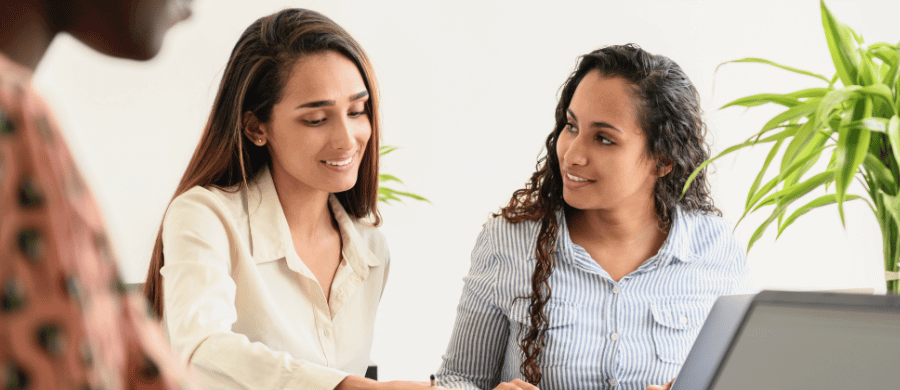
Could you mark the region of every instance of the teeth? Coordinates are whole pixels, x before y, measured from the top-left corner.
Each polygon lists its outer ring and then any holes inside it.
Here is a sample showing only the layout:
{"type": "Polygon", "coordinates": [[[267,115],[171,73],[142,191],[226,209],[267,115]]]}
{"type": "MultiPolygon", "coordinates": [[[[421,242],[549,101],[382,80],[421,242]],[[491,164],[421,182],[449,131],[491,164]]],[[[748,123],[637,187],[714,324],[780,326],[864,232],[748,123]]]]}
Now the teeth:
{"type": "Polygon", "coordinates": [[[586,182],[590,180],[582,178],[573,175],[569,173],[566,173],[567,176],[570,180],[578,182],[586,182]]]}
{"type": "Polygon", "coordinates": [[[345,160],[337,161],[332,161],[324,160],[325,163],[330,165],[337,166],[343,166],[348,164],[352,161],[352,157],[350,157],[345,160]]]}

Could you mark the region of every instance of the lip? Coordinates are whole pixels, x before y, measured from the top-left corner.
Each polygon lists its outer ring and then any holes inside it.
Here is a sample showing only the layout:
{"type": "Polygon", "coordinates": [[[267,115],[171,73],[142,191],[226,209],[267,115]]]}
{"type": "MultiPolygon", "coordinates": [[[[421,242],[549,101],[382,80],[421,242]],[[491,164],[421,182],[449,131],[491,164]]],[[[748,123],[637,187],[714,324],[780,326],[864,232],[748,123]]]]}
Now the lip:
{"type": "Polygon", "coordinates": [[[356,159],[354,155],[347,156],[343,156],[324,160],[320,160],[320,164],[321,164],[326,168],[333,171],[340,172],[344,172],[348,171],[354,167],[356,159]]]}
{"type": "Polygon", "coordinates": [[[563,183],[566,188],[573,189],[579,189],[590,185],[596,181],[594,180],[586,179],[586,181],[578,181],[574,180],[569,177],[570,174],[573,176],[584,179],[584,178],[578,175],[572,174],[564,170],[562,173],[563,179],[563,183]]]}

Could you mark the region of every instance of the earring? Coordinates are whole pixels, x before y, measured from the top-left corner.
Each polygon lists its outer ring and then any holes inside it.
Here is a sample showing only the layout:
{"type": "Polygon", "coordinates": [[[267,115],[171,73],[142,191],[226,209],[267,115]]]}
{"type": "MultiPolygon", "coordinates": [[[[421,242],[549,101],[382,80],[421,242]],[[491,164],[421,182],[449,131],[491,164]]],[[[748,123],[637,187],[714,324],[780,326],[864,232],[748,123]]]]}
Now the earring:
{"type": "Polygon", "coordinates": [[[257,138],[256,141],[257,143],[261,145],[261,144],[263,141],[259,138],[257,138]]]}

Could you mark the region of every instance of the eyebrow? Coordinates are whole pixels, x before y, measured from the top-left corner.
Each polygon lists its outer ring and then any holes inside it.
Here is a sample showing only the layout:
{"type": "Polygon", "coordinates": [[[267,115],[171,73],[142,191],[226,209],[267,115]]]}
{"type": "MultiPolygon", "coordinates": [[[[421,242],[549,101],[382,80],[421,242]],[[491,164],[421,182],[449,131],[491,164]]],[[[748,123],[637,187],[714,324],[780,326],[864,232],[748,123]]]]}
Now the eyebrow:
{"type": "MultiPolygon", "coordinates": [[[[592,122],[589,127],[596,128],[602,128],[611,129],[616,131],[622,133],[622,131],[614,126],[606,122],[592,122]]],[[[577,117],[571,109],[566,109],[567,113],[574,119],[578,121],[577,117]]]]}
{"type": "MultiPolygon", "coordinates": [[[[315,108],[328,106],[332,106],[336,104],[336,100],[323,100],[317,101],[309,102],[299,105],[295,108],[315,108]]],[[[369,91],[363,91],[349,97],[348,101],[353,102],[365,98],[369,96],[369,91]]]]}

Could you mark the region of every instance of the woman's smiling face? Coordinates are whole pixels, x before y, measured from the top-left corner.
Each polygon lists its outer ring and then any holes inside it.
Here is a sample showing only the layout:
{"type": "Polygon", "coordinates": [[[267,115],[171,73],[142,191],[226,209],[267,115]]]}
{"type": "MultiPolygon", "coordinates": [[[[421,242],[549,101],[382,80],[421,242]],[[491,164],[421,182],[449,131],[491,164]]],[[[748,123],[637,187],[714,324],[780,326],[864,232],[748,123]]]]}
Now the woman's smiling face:
{"type": "Polygon", "coordinates": [[[563,182],[563,197],[568,205],[579,210],[606,210],[624,207],[653,207],[655,182],[659,176],[655,161],[647,153],[647,137],[641,127],[632,86],[623,78],[601,76],[600,71],[592,71],[585,76],[577,87],[567,110],[568,123],[559,135],[556,148],[563,182]]]}
{"type": "Polygon", "coordinates": [[[360,164],[372,133],[371,122],[366,107],[369,94],[359,70],[351,60],[336,52],[328,51],[303,57],[293,67],[285,84],[280,101],[274,105],[270,121],[259,125],[272,156],[273,175],[287,179],[292,186],[330,193],[337,193],[351,189],[356,183],[360,164]]]}

